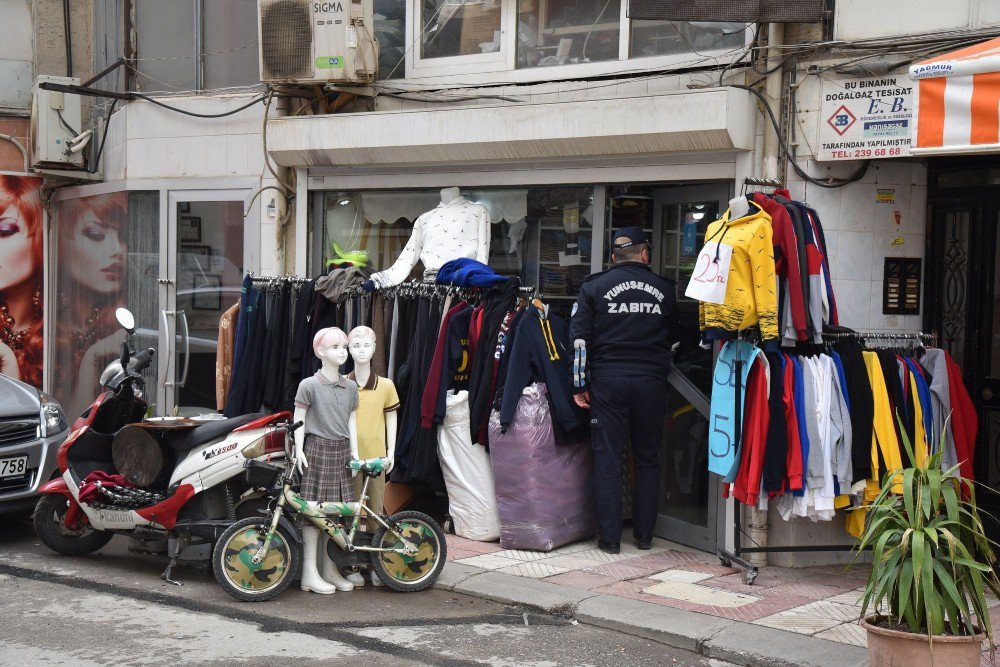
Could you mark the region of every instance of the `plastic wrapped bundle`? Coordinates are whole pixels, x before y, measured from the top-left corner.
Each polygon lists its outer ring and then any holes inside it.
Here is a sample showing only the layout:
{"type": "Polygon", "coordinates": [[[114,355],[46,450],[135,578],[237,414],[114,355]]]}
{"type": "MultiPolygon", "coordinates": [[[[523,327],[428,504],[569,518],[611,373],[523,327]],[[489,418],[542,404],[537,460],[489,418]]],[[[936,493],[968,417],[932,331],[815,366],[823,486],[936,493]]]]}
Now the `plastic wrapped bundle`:
{"type": "Polygon", "coordinates": [[[593,458],[589,440],[574,444],[556,445],[545,384],[535,383],[524,389],[513,420],[506,433],[501,433],[498,412],[492,412],[489,426],[490,452],[500,516],[500,543],[503,548],[549,551],[565,544],[592,537],[596,531],[592,492],[593,458]]]}
{"type": "Polygon", "coordinates": [[[496,541],[500,533],[500,527],[493,478],[489,457],[484,447],[472,443],[470,433],[470,414],[468,391],[464,391],[448,392],[444,422],[438,430],[438,455],[449,500],[449,513],[452,518],[456,536],[479,541],[496,541]]]}

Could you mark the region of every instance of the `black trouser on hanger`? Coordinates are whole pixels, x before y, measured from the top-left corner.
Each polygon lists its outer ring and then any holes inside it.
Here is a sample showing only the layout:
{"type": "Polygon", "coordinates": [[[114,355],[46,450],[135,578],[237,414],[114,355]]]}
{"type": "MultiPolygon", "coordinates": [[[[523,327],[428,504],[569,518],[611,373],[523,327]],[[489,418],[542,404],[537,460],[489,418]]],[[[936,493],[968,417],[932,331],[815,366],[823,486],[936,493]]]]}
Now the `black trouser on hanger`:
{"type": "Polygon", "coordinates": [[[592,441],[595,460],[594,488],[600,540],[604,543],[618,543],[621,539],[623,515],[622,496],[622,475],[626,440],[630,441],[634,472],[633,499],[633,533],[636,538],[651,539],[659,506],[660,465],[659,453],[662,442],[667,389],[665,381],[654,377],[614,377],[594,379],[590,391],[592,441]]]}

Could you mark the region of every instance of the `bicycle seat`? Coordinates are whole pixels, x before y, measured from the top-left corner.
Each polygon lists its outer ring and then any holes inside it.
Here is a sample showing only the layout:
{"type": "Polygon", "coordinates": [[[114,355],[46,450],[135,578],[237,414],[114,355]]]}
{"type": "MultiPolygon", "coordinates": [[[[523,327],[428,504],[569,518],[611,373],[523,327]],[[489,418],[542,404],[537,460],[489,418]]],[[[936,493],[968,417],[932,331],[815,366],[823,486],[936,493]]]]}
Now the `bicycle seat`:
{"type": "Polygon", "coordinates": [[[259,412],[228,419],[209,421],[193,429],[182,431],[167,431],[164,437],[165,442],[178,453],[185,453],[199,446],[223,437],[235,429],[261,417],[259,412]]]}
{"type": "Polygon", "coordinates": [[[359,472],[368,477],[377,477],[385,473],[389,467],[391,461],[386,457],[382,457],[363,460],[354,460],[350,461],[347,467],[351,470],[359,472]]]}

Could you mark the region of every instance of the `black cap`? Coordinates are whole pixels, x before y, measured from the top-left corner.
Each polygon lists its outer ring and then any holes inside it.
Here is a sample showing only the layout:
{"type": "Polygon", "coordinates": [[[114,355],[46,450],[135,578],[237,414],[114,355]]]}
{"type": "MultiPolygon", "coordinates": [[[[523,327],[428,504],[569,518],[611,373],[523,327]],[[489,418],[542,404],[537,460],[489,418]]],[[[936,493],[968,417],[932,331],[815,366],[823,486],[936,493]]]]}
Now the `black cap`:
{"type": "Polygon", "coordinates": [[[648,241],[645,233],[639,226],[628,226],[615,231],[612,236],[613,241],[612,246],[613,249],[623,249],[640,244],[644,244],[648,247],[652,247],[648,241]],[[620,242],[618,239],[627,239],[620,242]]]}

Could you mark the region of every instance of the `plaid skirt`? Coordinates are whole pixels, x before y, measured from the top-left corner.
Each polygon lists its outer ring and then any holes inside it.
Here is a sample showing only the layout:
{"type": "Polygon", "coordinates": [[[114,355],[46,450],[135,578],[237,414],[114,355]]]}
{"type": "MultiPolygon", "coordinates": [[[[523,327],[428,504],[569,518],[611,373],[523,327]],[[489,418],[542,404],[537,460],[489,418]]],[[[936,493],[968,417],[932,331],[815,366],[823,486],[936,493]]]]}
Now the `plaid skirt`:
{"type": "Polygon", "coordinates": [[[307,500],[321,502],[354,502],[355,496],[353,481],[349,471],[345,467],[351,459],[349,440],[331,440],[307,433],[303,446],[305,457],[308,464],[302,475],[300,495],[307,500]]]}

